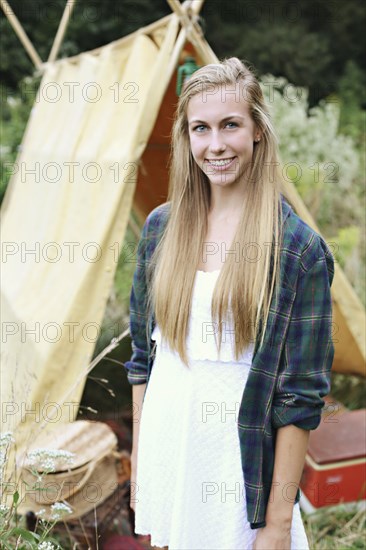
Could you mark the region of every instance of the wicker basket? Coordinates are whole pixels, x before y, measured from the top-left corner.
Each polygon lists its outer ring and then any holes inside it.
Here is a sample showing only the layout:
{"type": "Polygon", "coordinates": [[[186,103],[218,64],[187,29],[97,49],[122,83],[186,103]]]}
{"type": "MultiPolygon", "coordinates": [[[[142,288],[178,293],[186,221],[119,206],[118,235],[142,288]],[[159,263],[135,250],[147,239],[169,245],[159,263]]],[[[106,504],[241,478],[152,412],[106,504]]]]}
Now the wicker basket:
{"type": "MultiPolygon", "coordinates": [[[[18,509],[20,513],[24,514],[30,511],[37,513],[44,509],[42,517],[50,519],[52,515],[51,506],[56,502],[65,502],[72,508],[72,514],[67,514],[66,520],[82,516],[95,508],[115,491],[118,485],[117,470],[117,462],[119,455],[116,450],[117,444],[117,438],[110,428],[101,422],[77,421],[73,423],[63,425],[57,434],[53,432],[44,435],[41,439],[37,439],[37,448],[64,450],[74,453],[75,457],[72,468],[59,466],[58,471],[41,476],[40,483],[31,471],[29,460],[25,460],[21,470],[21,492],[22,498],[18,509]]],[[[35,449],[30,448],[28,452],[35,449]]]]}
{"type": "MultiPolygon", "coordinates": [[[[118,468],[118,487],[111,495],[98,506],[96,510],[92,510],[80,517],[68,520],[64,522],[59,522],[54,528],[53,533],[62,537],[62,540],[69,540],[69,547],[76,548],[79,550],[102,550],[111,536],[118,534],[124,536],[135,538],[134,531],[134,514],[129,505],[130,499],[130,478],[131,474],[130,453],[125,450],[121,450],[118,468]]],[[[141,547],[151,550],[151,547],[147,540],[141,547]]],[[[28,529],[33,530],[32,525],[28,525],[28,529]]]]}

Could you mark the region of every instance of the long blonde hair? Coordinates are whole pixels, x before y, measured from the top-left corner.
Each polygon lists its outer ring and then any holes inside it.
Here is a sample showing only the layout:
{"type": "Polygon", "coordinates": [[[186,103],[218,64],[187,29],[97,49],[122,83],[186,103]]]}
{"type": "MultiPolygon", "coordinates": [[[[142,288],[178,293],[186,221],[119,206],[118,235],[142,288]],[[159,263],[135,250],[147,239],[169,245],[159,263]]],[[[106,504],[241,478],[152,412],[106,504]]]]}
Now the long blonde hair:
{"type": "Polygon", "coordinates": [[[251,70],[237,58],[232,57],[215,64],[209,64],[196,71],[185,85],[179,100],[172,130],[168,200],[170,204],[168,221],[161,239],[151,259],[148,274],[148,307],[154,311],[156,321],[162,334],[172,349],[176,350],[184,363],[189,366],[185,347],[194,281],[200,260],[207,231],[207,224],[210,201],[210,184],[208,178],[195,161],[191,152],[188,128],[187,109],[190,97],[219,86],[234,86],[238,83],[245,88],[245,96],[253,120],[261,135],[261,140],[255,144],[250,169],[250,176],[245,187],[245,204],[249,206],[244,209],[232,243],[255,245],[260,253],[254,261],[236,261],[235,255],[229,254],[219,274],[214,290],[211,307],[212,321],[218,329],[218,344],[220,350],[222,337],[222,323],[231,307],[235,333],[235,359],[260,336],[260,345],[262,345],[272,297],[278,285],[279,273],[280,243],[282,239],[282,221],[280,199],[283,188],[279,159],[277,140],[259,82],[251,70]]]}

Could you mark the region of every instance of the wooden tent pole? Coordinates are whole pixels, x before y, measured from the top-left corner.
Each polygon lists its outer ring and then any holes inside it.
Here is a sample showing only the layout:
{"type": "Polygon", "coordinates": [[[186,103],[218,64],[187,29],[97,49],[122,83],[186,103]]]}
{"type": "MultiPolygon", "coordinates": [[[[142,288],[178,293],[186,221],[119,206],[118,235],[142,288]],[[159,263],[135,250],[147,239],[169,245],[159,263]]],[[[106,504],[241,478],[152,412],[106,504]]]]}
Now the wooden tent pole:
{"type": "Polygon", "coordinates": [[[168,3],[171,8],[178,16],[181,21],[182,25],[183,27],[183,25],[188,29],[191,27],[192,23],[186,12],[186,11],[182,5],[179,1],[180,0],[167,0],[168,3]]]}
{"type": "Polygon", "coordinates": [[[142,226],[140,227],[136,221],[134,219],[132,215],[132,210],[128,221],[128,225],[132,231],[134,235],[137,239],[138,240],[140,239],[141,235],[142,226]]]}
{"type": "Polygon", "coordinates": [[[72,11],[77,0],[67,0],[63,14],[51,49],[47,62],[53,62],[56,58],[61,44],[69,21],[72,11]]]}
{"type": "Polygon", "coordinates": [[[204,2],[200,2],[196,7],[194,3],[186,3],[182,5],[178,0],[166,0],[175,14],[179,17],[182,27],[185,29],[187,38],[195,48],[197,52],[205,63],[217,63],[218,59],[216,55],[208,44],[207,41],[203,40],[203,34],[198,24],[188,17],[186,10],[191,10],[197,15],[204,2]]]}
{"type": "MultiPolygon", "coordinates": [[[[205,0],[190,0],[190,4],[187,9],[187,12],[188,14],[190,10],[194,8],[194,12],[197,14],[199,14],[205,2],[205,0]]],[[[183,5],[184,7],[184,4],[183,5]]]]}
{"type": "MultiPolygon", "coordinates": [[[[133,42],[136,37],[142,34],[148,35],[166,26],[174,15],[171,13],[163,18],[150,24],[147,26],[138,29],[132,33],[109,43],[109,46],[114,49],[126,47],[133,42]]],[[[86,55],[98,56],[106,46],[104,45],[91,50],[86,51],[72,56],[54,60],[52,64],[56,65],[67,61],[68,63],[75,64],[79,62],[83,55],[88,54],[86,55]]],[[[43,70],[50,65],[46,62],[43,62],[41,69],[43,70]]]]}
{"type": "Polygon", "coordinates": [[[41,68],[42,61],[30,40],[25,32],[23,28],[7,1],[7,0],[1,0],[1,6],[5,14],[14,30],[24,47],[37,69],[41,68]]]}

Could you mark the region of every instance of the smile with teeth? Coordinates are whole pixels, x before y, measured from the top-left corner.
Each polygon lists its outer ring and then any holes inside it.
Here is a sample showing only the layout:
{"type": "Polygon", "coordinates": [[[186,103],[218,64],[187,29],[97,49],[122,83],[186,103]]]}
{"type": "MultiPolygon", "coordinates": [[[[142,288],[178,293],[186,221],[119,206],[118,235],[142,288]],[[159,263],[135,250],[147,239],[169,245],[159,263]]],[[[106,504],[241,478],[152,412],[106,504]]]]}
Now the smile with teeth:
{"type": "Polygon", "coordinates": [[[206,159],[208,163],[214,166],[225,166],[229,164],[233,161],[235,157],[233,157],[226,159],[214,160],[206,159]]]}

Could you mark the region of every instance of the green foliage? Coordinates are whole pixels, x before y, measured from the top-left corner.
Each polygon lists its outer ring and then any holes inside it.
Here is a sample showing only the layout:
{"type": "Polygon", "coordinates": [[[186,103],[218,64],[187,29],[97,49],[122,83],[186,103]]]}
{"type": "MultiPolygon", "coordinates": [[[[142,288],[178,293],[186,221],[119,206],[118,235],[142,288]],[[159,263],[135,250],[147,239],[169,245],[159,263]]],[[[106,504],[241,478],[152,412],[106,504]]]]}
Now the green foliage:
{"type": "MultiPolygon", "coordinates": [[[[116,2],[112,0],[98,0],[91,2],[87,0],[78,0],[72,12],[59,53],[58,58],[70,56],[99,47],[133,32],[163,16],[172,12],[165,0],[120,0],[116,2]]],[[[48,3],[41,0],[11,0],[11,6],[42,60],[47,61],[65,6],[65,0],[54,0],[48,3]]],[[[15,90],[20,79],[27,75],[31,75],[34,69],[33,64],[2,11],[0,11],[0,32],[2,39],[2,55],[0,59],[0,72],[1,80],[9,87],[15,90]]]]}
{"type": "Polygon", "coordinates": [[[2,201],[6,190],[6,188],[14,168],[14,164],[19,151],[25,128],[36,96],[36,92],[39,86],[40,77],[26,77],[19,82],[17,93],[15,95],[9,88],[3,87],[1,91],[1,132],[0,155],[0,205],[2,201]]]}
{"type": "Polygon", "coordinates": [[[361,146],[364,138],[363,134],[365,129],[366,115],[365,107],[366,105],[365,91],[366,85],[366,79],[365,72],[352,60],[347,61],[343,75],[339,82],[338,89],[341,103],[340,124],[340,131],[353,137],[361,146]]]}
{"type": "Polygon", "coordinates": [[[270,33],[266,23],[249,29],[245,36],[245,42],[241,41],[238,51],[239,57],[252,60],[261,71],[265,73],[270,72],[275,75],[285,75],[290,82],[295,82],[300,86],[305,86],[318,94],[318,99],[328,93],[323,79],[324,73],[333,60],[326,35],[307,32],[304,24],[294,23],[290,25],[280,22],[271,26],[270,33]],[[294,55],[294,44],[296,44],[296,55],[294,55]]]}
{"type": "Polygon", "coordinates": [[[342,403],[347,408],[351,410],[355,410],[363,408],[366,408],[366,379],[354,375],[337,373],[332,371],[331,374],[331,394],[334,399],[342,403]]]}
{"type": "Polygon", "coordinates": [[[316,107],[309,108],[307,88],[293,87],[285,78],[277,78],[271,75],[267,75],[261,78],[264,93],[270,106],[272,118],[279,137],[280,150],[284,166],[284,177],[295,181],[297,188],[321,227],[325,227],[332,233],[350,219],[363,219],[357,191],[362,192],[359,183],[360,157],[355,143],[351,137],[340,134],[338,130],[339,124],[340,108],[338,103],[321,101],[316,107]],[[348,202],[345,203],[343,194],[351,191],[348,202]]]}
{"type": "Polygon", "coordinates": [[[129,298],[133,274],[136,267],[136,251],[138,240],[128,225],[126,232],[124,241],[121,249],[121,253],[119,257],[115,280],[115,284],[116,294],[118,299],[125,300],[129,298]]]}
{"type": "Polygon", "coordinates": [[[353,226],[344,227],[339,230],[337,236],[332,238],[332,242],[336,243],[337,253],[337,259],[342,268],[344,269],[346,265],[347,261],[350,257],[359,244],[360,240],[360,228],[356,226],[352,225],[353,226]]]}
{"type": "Polygon", "coordinates": [[[309,88],[309,102],[312,106],[338,89],[339,76],[343,74],[347,61],[352,59],[364,73],[366,67],[363,43],[359,38],[364,35],[365,21],[365,4],[358,0],[323,2],[312,0],[293,2],[278,0],[274,2],[254,2],[250,0],[233,0],[229,2],[206,1],[201,14],[205,20],[206,36],[219,57],[235,55],[249,61],[256,67],[259,74],[271,73],[277,76],[285,76],[290,82],[309,88]]]}
{"type": "MultiPolygon", "coordinates": [[[[342,105],[335,96],[329,101],[322,100],[317,106],[309,108],[308,89],[294,86],[285,79],[267,75],[261,78],[263,91],[269,104],[273,121],[279,137],[279,143],[283,166],[283,174],[285,179],[294,183],[315,221],[330,244],[332,249],[361,300],[365,303],[365,282],[362,276],[366,265],[364,224],[364,210],[365,192],[362,173],[362,149],[359,140],[339,132],[339,124],[342,105]]],[[[358,94],[359,89],[356,82],[348,93],[350,105],[360,101],[358,94]]],[[[341,92],[346,95],[346,88],[341,92]]]]}
{"type": "Polygon", "coordinates": [[[37,548],[40,540],[40,536],[35,533],[31,532],[24,528],[20,527],[15,527],[10,529],[7,534],[3,536],[0,540],[5,547],[10,549],[14,548],[13,544],[17,541],[29,543],[31,544],[25,546],[25,548],[37,548]],[[10,543],[9,545],[8,540],[10,543]]]}

